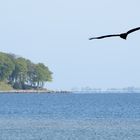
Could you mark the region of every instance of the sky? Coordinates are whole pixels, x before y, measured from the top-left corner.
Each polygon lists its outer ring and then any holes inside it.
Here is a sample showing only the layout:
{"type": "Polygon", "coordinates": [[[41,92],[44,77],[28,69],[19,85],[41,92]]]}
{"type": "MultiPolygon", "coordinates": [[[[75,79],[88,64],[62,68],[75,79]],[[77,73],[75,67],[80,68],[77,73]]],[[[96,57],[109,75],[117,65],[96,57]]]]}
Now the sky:
{"type": "Polygon", "coordinates": [[[140,87],[140,31],[138,31],[129,35],[127,41],[117,38],[109,38],[101,40],[95,40],[89,41],[87,38],[108,34],[125,32],[131,28],[140,27],[140,0],[135,0],[131,1],[127,0],[86,0],[39,0],[5,0],[0,2],[0,51],[8,53],[13,53],[28,59],[35,63],[41,62],[48,66],[53,73],[53,82],[46,84],[47,88],[61,90],[69,90],[75,88],[89,87],[94,88],[119,88],[131,86],[140,87]]]}

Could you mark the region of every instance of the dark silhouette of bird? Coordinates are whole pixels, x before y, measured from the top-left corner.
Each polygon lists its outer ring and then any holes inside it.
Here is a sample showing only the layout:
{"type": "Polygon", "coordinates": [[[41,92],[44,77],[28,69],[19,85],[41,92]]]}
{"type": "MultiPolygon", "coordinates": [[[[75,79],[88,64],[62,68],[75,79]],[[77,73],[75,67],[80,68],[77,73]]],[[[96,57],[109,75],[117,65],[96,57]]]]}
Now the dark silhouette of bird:
{"type": "Polygon", "coordinates": [[[124,33],[119,34],[115,34],[102,36],[97,37],[89,38],[89,40],[96,39],[101,39],[109,37],[115,37],[119,36],[121,38],[126,40],[128,35],[129,34],[138,30],[140,30],[140,27],[138,27],[133,29],[132,29],[124,33]]]}

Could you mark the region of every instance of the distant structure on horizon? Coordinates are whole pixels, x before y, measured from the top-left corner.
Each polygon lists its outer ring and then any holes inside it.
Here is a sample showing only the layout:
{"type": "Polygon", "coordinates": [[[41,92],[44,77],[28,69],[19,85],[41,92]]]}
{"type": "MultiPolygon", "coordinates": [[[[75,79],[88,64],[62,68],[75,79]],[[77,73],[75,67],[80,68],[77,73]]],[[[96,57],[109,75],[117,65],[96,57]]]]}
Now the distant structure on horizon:
{"type": "Polygon", "coordinates": [[[126,40],[128,35],[129,34],[138,30],[140,30],[140,27],[139,27],[132,29],[126,32],[127,33],[115,34],[102,36],[97,37],[89,38],[89,40],[97,39],[101,39],[109,37],[118,37],[119,36],[121,38],[126,40]]]}
{"type": "Polygon", "coordinates": [[[130,86],[131,87],[117,88],[108,88],[104,89],[102,88],[98,88],[84,87],[80,89],[76,88],[72,89],[72,92],[77,93],[140,93],[140,87],[136,87],[130,86]]]}

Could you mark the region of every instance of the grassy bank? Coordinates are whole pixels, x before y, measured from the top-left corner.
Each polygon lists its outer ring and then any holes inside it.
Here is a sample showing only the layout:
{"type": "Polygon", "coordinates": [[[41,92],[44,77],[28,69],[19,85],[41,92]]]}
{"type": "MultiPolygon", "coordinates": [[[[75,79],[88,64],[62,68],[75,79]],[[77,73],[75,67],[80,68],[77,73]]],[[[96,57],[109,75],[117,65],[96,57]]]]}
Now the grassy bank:
{"type": "Polygon", "coordinates": [[[13,90],[12,86],[4,82],[0,82],[0,91],[6,91],[13,90]]]}

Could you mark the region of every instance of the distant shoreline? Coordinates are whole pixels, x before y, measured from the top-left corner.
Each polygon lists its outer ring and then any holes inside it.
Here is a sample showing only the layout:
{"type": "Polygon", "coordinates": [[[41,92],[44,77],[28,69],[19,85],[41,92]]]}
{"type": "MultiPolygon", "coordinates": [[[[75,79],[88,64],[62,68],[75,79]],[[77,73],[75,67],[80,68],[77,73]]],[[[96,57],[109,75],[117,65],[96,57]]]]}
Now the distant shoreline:
{"type": "Polygon", "coordinates": [[[26,93],[28,94],[29,93],[57,93],[55,94],[60,93],[73,93],[69,91],[62,91],[64,90],[58,91],[49,90],[45,89],[46,90],[0,90],[0,93],[10,93],[8,94],[13,93],[20,93],[18,94],[23,93],[27,94],[26,93]]]}

